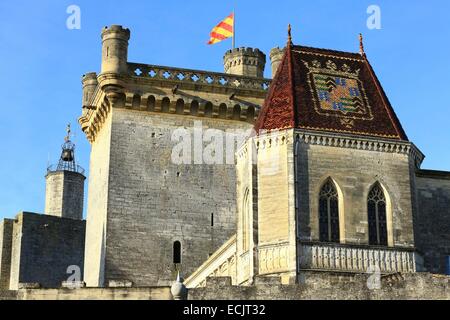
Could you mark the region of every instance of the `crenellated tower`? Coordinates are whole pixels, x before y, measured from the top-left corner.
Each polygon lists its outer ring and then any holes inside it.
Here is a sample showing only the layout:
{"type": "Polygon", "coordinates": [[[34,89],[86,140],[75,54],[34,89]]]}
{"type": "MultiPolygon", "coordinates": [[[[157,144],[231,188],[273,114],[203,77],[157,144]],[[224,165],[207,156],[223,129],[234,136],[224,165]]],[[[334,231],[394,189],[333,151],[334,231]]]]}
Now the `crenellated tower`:
{"type": "Polygon", "coordinates": [[[224,67],[225,73],[238,75],[250,77],[254,77],[263,78],[266,61],[266,56],[261,50],[247,47],[241,47],[231,50],[227,51],[224,56],[224,67]]]}
{"type": "Polygon", "coordinates": [[[191,272],[235,232],[235,211],[236,177],[233,151],[212,163],[204,161],[208,156],[186,159],[181,163],[173,160],[172,156],[177,144],[172,138],[174,133],[184,130],[203,154],[208,152],[206,141],[199,140],[195,132],[211,129],[224,134],[232,129],[246,132],[251,128],[266,95],[270,80],[263,78],[265,55],[257,49],[241,48],[230,51],[225,56],[226,73],[127,62],[127,53],[130,31],[120,26],[113,26],[102,29],[102,65],[100,74],[88,73],[83,78],[83,111],[79,121],[91,145],[84,276],[87,286],[112,286],[123,283],[139,286],[168,285],[179,270],[185,275],[191,272]]]}

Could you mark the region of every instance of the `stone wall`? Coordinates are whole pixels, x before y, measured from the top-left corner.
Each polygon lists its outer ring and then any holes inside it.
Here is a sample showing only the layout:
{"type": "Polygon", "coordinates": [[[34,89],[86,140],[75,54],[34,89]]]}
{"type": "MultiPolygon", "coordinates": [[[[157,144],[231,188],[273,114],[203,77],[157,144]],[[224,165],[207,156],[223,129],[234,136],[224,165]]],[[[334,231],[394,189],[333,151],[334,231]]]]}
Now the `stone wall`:
{"type": "Polygon", "coordinates": [[[50,171],[46,176],[46,193],[45,212],[46,214],[66,218],[82,220],[83,216],[84,184],[85,177],[80,173],[68,171],[50,171]]]}
{"type": "MultiPolygon", "coordinates": [[[[234,153],[231,154],[231,164],[208,164],[204,161],[199,164],[175,164],[172,160],[172,151],[179,142],[170,140],[174,131],[185,128],[190,134],[192,144],[197,143],[193,135],[194,121],[202,121],[199,128],[224,130],[251,128],[249,123],[237,121],[153,113],[113,107],[112,114],[111,139],[108,187],[107,221],[106,225],[107,233],[105,252],[105,286],[111,280],[127,280],[137,286],[154,285],[166,285],[176,277],[173,261],[173,243],[180,240],[182,251],[182,274],[190,274],[235,233],[236,227],[235,209],[236,205],[236,186],[234,153]]],[[[191,157],[193,163],[196,158],[194,152],[191,157]]],[[[221,161],[226,161],[225,154],[221,161]]]]}
{"type": "Polygon", "coordinates": [[[416,246],[424,258],[424,265],[427,271],[438,273],[444,273],[446,265],[445,257],[450,256],[450,172],[441,172],[426,170],[421,170],[417,172],[416,182],[419,211],[416,217],[415,225],[416,235],[416,246]]]}
{"type": "Polygon", "coordinates": [[[14,220],[9,219],[5,219],[0,222],[0,290],[5,289],[9,289],[10,274],[11,260],[12,240],[13,224],[14,220]]]}
{"type": "Polygon", "coordinates": [[[206,287],[189,289],[188,300],[404,300],[429,299],[433,300],[450,299],[450,277],[434,275],[428,273],[398,274],[380,277],[380,289],[369,289],[368,285],[369,275],[362,274],[354,276],[342,274],[333,274],[321,272],[306,272],[301,275],[302,283],[291,285],[282,285],[278,278],[256,278],[255,285],[246,287],[232,286],[230,278],[214,278],[208,279],[206,287]]]}
{"type": "MultiPolygon", "coordinates": [[[[370,275],[360,274],[355,276],[343,274],[333,274],[321,272],[306,272],[301,275],[301,284],[281,285],[279,278],[272,277],[264,278],[258,276],[255,280],[255,285],[249,286],[231,286],[231,278],[207,278],[207,286],[188,290],[188,300],[450,300],[450,277],[430,274],[431,273],[397,274],[382,276],[378,284],[369,280],[370,275]],[[374,285],[373,289],[369,289],[368,282],[374,285]]],[[[0,291],[0,300],[11,299],[28,300],[173,300],[169,287],[149,287],[147,288],[98,288],[64,289],[23,289],[16,291],[0,291]]]]}
{"type": "Polygon", "coordinates": [[[376,182],[380,183],[384,190],[387,201],[388,243],[392,246],[414,248],[413,219],[414,212],[410,176],[410,168],[413,161],[412,156],[406,153],[402,153],[356,149],[334,146],[325,146],[318,144],[306,143],[301,139],[298,146],[297,180],[298,184],[297,189],[299,209],[299,232],[301,241],[319,241],[319,217],[318,204],[320,189],[327,179],[331,178],[337,188],[339,200],[340,238],[341,243],[357,244],[368,244],[368,224],[367,201],[369,191],[376,182]],[[391,219],[391,228],[388,224],[391,219]]]}
{"type": "Polygon", "coordinates": [[[71,274],[67,274],[67,268],[72,265],[79,267],[82,275],[84,255],[85,233],[85,221],[75,220],[31,213],[24,212],[17,215],[13,229],[13,242],[10,289],[18,289],[21,283],[38,283],[43,287],[58,288],[71,274]]]}
{"type": "Polygon", "coordinates": [[[86,226],[86,239],[84,280],[87,286],[96,287],[104,285],[104,261],[105,251],[108,198],[109,167],[110,157],[111,125],[112,116],[110,114],[105,121],[102,129],[93,143],[91,147],[88,187],[87,219],[86,226]]]}
{"type": "Polygon", "coordinates": [[[258,225],[257,274],[263,274],[284,273],[283,279],[288,282],[293,280],[297,271],[296,244],[297,235],[296,206],[294,184],[294,148],[293,129],[260,135],[256,140],[258,145],[257,166],[258,204],[258,225]]]}
{"type": "Polygon", "coordinates": [[[169,287],[150,287],[146,288],[90,288],[70,289],[66,288],[56,289],[27,289],[17,291],[16,295],[18,300],[172,300],[172,296],[169,287]]]}
{"type": "MultiPolygon", "coordinates": [[[[450,277],[426,273],[404,274],[394,274],[381,277],[379,282],[374,282],[369,279],[370,275],[364,274],[353,275],[321,272],[302,272],[300,278],[301,284],[281,285],[279,278],[271,277],[257,277],[253,286],[231,286],[231,278],[208,278],[206,287],[195,288],[188,291],[188,300],[422,300],[450,300],[450,277]],[[374,289],[369,289],[368,282],[372,288],[374,289]]],[[[16,291],[0,291],[0,300],[11,299],[28,300],[173,300],[169,287],[149,287],[147,288],[96,288],[66,289],[23,289],[16,291]]]]}

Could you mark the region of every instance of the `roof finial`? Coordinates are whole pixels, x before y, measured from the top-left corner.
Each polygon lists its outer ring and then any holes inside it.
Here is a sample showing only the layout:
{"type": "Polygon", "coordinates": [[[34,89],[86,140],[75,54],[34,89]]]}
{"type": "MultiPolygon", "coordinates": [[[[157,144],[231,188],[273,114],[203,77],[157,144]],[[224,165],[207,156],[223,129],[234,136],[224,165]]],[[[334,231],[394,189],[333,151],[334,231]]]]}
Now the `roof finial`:
{"type": "Polygon", "coordinates": [[[67,126],[66,130],[67,134],[64,140],[66,141],[66,142],[70,140],[71,129],[71,125],[70,122],[67,126]]]}
{"type": "Polygon", "coordinates": [[[288,24],[288,45],[292,45],[292,41],[291,30],[291,24],[288,24]]]}
{"type": "Polygon", "coordinates": [[[365,56],[364,46],[363,41],[363,37],[362,33],[359,34],[360,50],[360,54],[363,56],[365,56]]]}

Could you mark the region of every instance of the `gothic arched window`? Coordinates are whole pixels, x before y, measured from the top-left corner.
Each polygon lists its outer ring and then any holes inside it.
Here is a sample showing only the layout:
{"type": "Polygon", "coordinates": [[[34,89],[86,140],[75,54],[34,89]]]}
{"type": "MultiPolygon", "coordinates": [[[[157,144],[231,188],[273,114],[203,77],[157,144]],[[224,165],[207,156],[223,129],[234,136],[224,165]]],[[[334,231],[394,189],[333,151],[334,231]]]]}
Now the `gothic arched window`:
{"type": "Polygon", "coordinates": [[[333,181],[330,178],[322,187],[319,196],[319,236],[321,242],[334,242],[338,243],[340,239],[339,228],[339,216],[338,193],[333,181]]]}
{"type": "Polygon", "coordinates": [[[181,264],[181,245],[180,241],[175,241],[173,244],[173,263],[176,264],[181,264]]]}
{"type": "Polygon", "coordinates": [[[247,188],[244,194],[243,210],[242,211],[243,214],[242,217],[242,248],[244,252],[248,250],[249,246],[249,234],[248,236],[249,228],[249,208],[250,204],[249,191],[247,188]]]}
{"type": "Polygon", "coordinates": [[[387,235],[386,203],[386,199],[382,188],[378,182],[372,188],[369,193],[367,201],[368,209],[368,216],[369,238],[369,245],[376,245],[387,246],[388,242],[387,235]]]}

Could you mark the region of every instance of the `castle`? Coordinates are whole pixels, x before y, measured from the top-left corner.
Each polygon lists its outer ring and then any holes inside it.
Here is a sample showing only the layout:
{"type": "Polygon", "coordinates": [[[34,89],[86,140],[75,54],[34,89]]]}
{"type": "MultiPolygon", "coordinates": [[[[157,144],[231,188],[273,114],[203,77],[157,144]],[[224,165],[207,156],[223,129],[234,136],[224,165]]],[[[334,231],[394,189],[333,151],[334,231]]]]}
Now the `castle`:
{"type": "MultiPolygon", "coordinates": [[[[270,53],[273,80],[263,78],[266,56],[258,49],[238,48],[225,52],[223,73],[184,69],[128,62],[130,31],[116,24],[102,29],[102,61],[100,74],[90,72],[83,76],[82,114],[78,121],[91,146],[86,223],[82,220],[84,172],[75,162],[74,146],[67,135],[58,167],[48,169],[45,214],[20,213],[15,220],[5,219],[0,225],[0,289],[58,288],[68,279],[68,266],[77,266],[81,269],[80,282],[91,288],[133,288],[169,286],[179,272],[186,277],[185,285],[195,291],[208,286],[208,279],[226,277],[228,286],[253,286],[262,281],[275,281],[290,286],[338,275],[357,277],[370,271],[385,275],[445,274],[449,272],[450,240],[450,173],[420,169],[424,156],[408,138],[368,60],[361,41],[359,54],[294,45],[290,36],[285,48],[274,48],[270,53]],[[217,132],[255,131],[240,143],[238,138],[231,143],[237,147],[235,160],[218,163],[174,163],[173,158],[173,132],[182,127],[194,141],[199,123],[201,129],[217,132]]],[[[198,148],[207,148],[208,140],[200,136],[198,148]]],[[[448,279],[444,277],[446,292],[448,296],[448,279]]]]}

